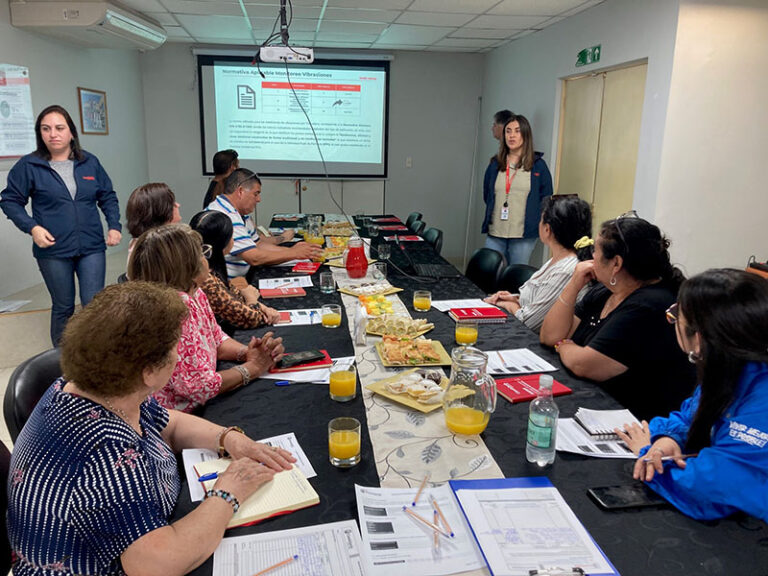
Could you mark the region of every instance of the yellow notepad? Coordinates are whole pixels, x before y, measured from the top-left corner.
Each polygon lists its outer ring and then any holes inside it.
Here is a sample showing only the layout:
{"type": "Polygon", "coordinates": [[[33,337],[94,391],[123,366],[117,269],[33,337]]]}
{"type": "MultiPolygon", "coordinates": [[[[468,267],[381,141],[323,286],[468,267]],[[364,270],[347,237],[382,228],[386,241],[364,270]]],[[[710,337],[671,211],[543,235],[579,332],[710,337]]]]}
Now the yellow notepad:
{"type": "MultiPolygon", "coordinates": [[[[319,497],[304,475],[297,467],[293,465],[292,469],[275,474],[273,480],[260,487],[255,493],[244,502],[240,502],[240,508],[228,524],[228,528],[253,524],[270,517],[287,513],[314,505],[319,503],[319,497]]],[[[199,477],[214,472],[223,472],[231,464],[231,459],[219,459],[195,464],[195,470],[199,477]]],[[[205,490],[213,489],[216,479],[204,482],[205,490]]]]}

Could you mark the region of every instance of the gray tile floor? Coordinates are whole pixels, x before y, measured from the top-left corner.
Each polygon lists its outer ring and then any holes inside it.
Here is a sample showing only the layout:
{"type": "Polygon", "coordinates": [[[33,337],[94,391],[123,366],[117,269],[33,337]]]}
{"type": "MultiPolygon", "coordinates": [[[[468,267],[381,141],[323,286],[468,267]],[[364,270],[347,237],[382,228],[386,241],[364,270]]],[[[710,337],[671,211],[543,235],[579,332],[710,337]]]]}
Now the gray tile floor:
{"type": "MultiPolygon", "coordinates": [[[[50,319],[50,298],[42,281],[40,284],[3,298],[9,300],[29,300],[33,301],[18,312],[0,315],[0,403],[4,397],[8,382],[13,371],[24,360],[51,347],[49,331],[50,319]]],[[[106,280],[108,284],[116,281],[117,277],[125,271],[126,252],[108,252],[106,280]]],[[[0,440],[11,449],[12,443],[0,409],[0,440]]]]}

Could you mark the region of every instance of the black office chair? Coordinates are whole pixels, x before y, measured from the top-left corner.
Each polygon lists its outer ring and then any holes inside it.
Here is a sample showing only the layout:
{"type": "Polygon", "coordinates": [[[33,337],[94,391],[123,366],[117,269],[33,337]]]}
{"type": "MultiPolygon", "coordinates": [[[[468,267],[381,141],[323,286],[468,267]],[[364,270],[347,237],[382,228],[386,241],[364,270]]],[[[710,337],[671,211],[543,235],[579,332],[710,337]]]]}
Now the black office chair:
{"type": "Polygon", "coordinates": [[[505,290],[514,293],[518,293],[520,287],[538,270],[533,266],[522,264],[510,264],[502,271],[498,279],[496,290],[505,290]]]}
{"type": "Polygon", "coordinates": [[[410,228],[411,224],[415,221],[423,219],[422,218],[422,213],[418,212],[413,212],[411,213],[410,213],[406,220],[405,225],[410,228]]]}
{"type": "Polygon", "coordinates": [[[500,252],[487,248],[481,248],[475,251],[468,263],[465,276],[487,294],[495,292],[498,277],[505,263],[504,257],[500,252]]]}
{"type": "Polygon", "coordinates": [[[128,281],[128,278],[126,273],[123,273],[119,275],[117,279],[117,283],[120,284],[124,283],[128,281]]]}
{"type": "Polygon", "coordinates": [[[60,351],[55,348],[41,353],[26,360],[16,368],[10,377],[4,399],[3,409],[5,421],[12,439],[15,442],[21,430],[40,399],[45,392],[56,379],[62,375],[60,364],[60,351]]]}
{"type": "Polygon", "coordinates": [[[430,227],[424,231],[422,236],[425,241],[431,244],[438,255],[442,252],[441,251],[443,240],[443,234],[442,230],[436,228],[430,227]]]}
{"type": "MultiPolygon", "coordinates": [[[[5,517],[8,505],[6,489],[11,457],[11,454],[5,444],[0,441],[0,480],[3,488],[0,492],[0,513],[4,519],[5,517]]],[[[4,521],[0,523],[0,574],[9,574],[11,567],[11,550],[7,533],[6,523],[4,521]]]]}
{"type": "Polygon", "coordinates": [[[424,231],[426,224],[420,220],[415,220],[409,227],[410,231],[414,234],[419,235],[424,231]]]}

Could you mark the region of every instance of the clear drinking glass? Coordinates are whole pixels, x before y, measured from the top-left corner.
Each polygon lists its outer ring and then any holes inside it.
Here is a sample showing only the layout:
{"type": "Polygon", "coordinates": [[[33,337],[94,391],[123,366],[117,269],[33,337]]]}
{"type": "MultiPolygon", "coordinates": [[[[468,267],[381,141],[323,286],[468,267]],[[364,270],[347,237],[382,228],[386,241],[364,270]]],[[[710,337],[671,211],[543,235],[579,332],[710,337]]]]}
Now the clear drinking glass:
{"type": "Polygon", "coordinates": [[[340,305],[332,304],[327,305],[323,305],[321,309],[321,321],[324,328],[338,328],[341,323],[341,309],[340,305]]]}
{"type": "Polygon", "coordinates": [[[360,462],[361,442],[361,424],[357,419],[349,417],[338,417],[329,422],[328,429],[329,460],[332,465],[338,467],[351,467],[360,462]]]}
{"type": "Polygon", "coordinates": [[[333,293],[335,290],[335,283],[333,275],[331,272],[322,272],[319,277],[320,289],[321,292],[327,294],[333,293]]]}
{"type": "Polygon", "coordinates": [[[378,255],[378,259],[383,260],[388,260],[391,255],[391,245],[381,242],[376,248],[378,255]]]}
{"type": "Polygon", "coordinates": [[[418,290],[414,291],[413,298],[413,306],[416,311],[425,312],[430,310],[431,306],[431,292],[424,290],[418,290]]]}
{"type": "Polygon", "coordinates": [[[330,370],[330,381],[329,386],[330,398],[339,402],[347,402],[356,398],[357,380],[357,373],[354,365],[349,366],[343,365],[341,366],[332,366],[330,370]]]}

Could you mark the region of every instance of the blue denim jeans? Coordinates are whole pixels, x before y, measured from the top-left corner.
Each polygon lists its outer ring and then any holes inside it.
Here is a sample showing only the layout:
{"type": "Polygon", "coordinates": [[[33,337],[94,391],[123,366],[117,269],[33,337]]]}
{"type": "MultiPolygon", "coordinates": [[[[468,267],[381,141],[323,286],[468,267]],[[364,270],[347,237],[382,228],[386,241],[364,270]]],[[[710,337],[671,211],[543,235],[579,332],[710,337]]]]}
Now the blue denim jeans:
{"type": "Polygon", "coordinates": [[[531,255],[536,243],[536,238],[501,238],[492,236],[489,234],[486,238],[485,247],[495,250],[503,254],[506,260],[506,265],[515,264],[528,264],[531,255]]]}
{"type": "Polygon", "coordinates": [[[87,305],[98,291],[103,289],[105,281],[105,252],[102,251],[82,256],[67,258],[41,258],[37,260],[39,268],[51,297],[52,305],[50,334],[53,345],[58,346],[59,340],[68,320],[74,312],[75,304],[75,275],[77,275],[80,294],[80,300],[83,306],[87,305]]]}

